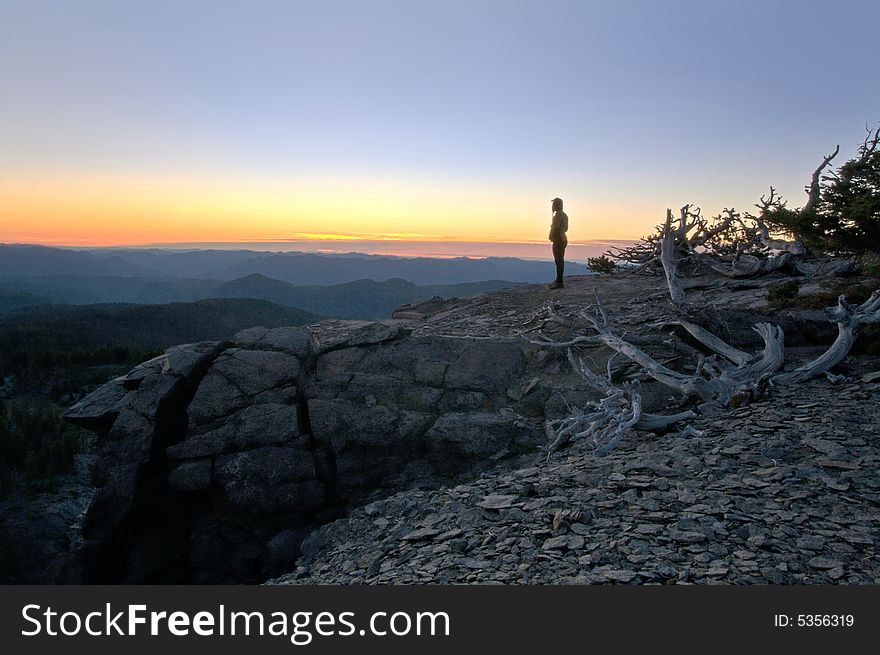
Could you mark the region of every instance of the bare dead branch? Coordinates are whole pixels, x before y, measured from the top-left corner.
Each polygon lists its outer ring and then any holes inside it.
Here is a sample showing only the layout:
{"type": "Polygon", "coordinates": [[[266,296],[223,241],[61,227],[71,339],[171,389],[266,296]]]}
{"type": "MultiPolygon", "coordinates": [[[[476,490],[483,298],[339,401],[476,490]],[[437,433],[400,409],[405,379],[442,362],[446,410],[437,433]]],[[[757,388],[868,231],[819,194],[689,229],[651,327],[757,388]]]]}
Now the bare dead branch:
{"type": "Polygon", "coordinates": [[[694,412],[688,411],[666,416],[644,413],[642,409],[642,399],[638,381],[625,382],[622,387],[617,387],[594,372],[568,349],[567,356],[572,366],[589,385],[604,395],[602,400],[589,402],[585,408],[570,409],[571,414],[564,418],[545,422],[545,432],[549,440],[547,458],[567,442],[579,438],[589,438],[598,455],[602,456],[615,449],[630,429],[657,431],[663,430],[678,422],[693,418],[694,412]]]}
{"type": "Polygon", "coordinates": [[[875,290],[870,298],[860,305],[854,306],[848,303],[842,294],[838,299],[838,305],[825,311],[838,324],[838,336],[828,349],[818,357],[790,372],[777,374],[771,379],[771,383],[777,385],[787,385],[805,381],[827,372],[845,358],[855,341],[860,325],[880,322],[880,290],[875,290]]]}
{"type": "Polygon", "coordinates": [[[676,322],[680,325],[697,340],[711,350],[723,356],[737,366],[744,366],[753,360],[752,356],[730,345],[707,330],[700,326],[683,319],[680,319],[676,322]]]}
{"type": "Polygon", "coordinates": [[[675,231],[672,226],[672,211],[667,209],[666,221],[661,234],[661,260],[665,274],[672,302],[677,304],[683,302],[685,298],[685,293],[680,283],[675,252],[676,240],[686,225],[686,209],[682,208],[681,227],[675,231]]]}
{"type": "Polygon", "coordinates": [[[868,159],[876,150],[880,141],[880,125],[875,129],[873,130],[866,125],[867,135],[862,146],[859,149],[860,158],[859,159],[859,163],[865,163],[868,159]]]}
{"type": "Polygon", "coordinates": [[[833,153],[825,157],[822,162],[815,170],[812,176],[810,185],[805,189],[808,195],[808,201],[801,210],[801,213],[805,215],[813,211],[820,199],[821,181],[821,175],[824,170],[837,155],[839,153],[840,147],[838,143],[833,153]]]}

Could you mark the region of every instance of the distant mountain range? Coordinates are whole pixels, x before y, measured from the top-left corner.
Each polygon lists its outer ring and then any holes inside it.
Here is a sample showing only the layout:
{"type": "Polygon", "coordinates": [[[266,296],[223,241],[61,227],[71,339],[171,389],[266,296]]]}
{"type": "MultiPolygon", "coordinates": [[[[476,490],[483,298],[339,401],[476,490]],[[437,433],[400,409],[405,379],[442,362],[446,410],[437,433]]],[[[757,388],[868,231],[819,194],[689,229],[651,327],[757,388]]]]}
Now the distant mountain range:
{"type": "Polygon", "coordinates": [[[211,298],[247,298],[263,300],[323,316],[342,318],[386,318],[399,306],[437,296],[445,298],[469,296],[531,282],[546,282],[554,277],[553,263],[512,258],[454,259],[408,258],[358,254],[338,255],[211,250],[178,251],[155,249],[110,249],[76,250],[40,246],[0,244],[0,313],[42,305],[78,305],[104,303],[160,304],[198,301],[211,298]]]}
{"type": "Polygon", "coordinates": [[[87,252],[30,245],[0,244],[0,277],[43,275],[104,275],[141,277],[155,275],[152,271],[140,267],[115,254],[109,253],[102,256],[87,252]]]}
{"type": "Polygon", "coordinates": [[[363,280],[328,286],[297,286],[257,274],[229,281],[190,279],[150,279],[102,276],[63,275],[0,278],[0,311],[12,311],[43,304],[62,305],[77,305],[101,303],[132,303],[153,305],[176,302],[189,302],[211,298],[247,298],[264,300],[328,317],[345,318],[386,318],[400,305],[427,299],[436,295],[444,298],[469,296],[517,285],[506,281],[489,281],[449,285],[430,285],[418,286],[404,280],[394,279],[381,282],[363,280]]]}
{"type": "MultiPolygon", "coordinates": [[[[157,249],[101,249],[75,250],[32,245],[0,244],[0,278],[61,275],[126,277],[150,279],[186,278],[193,279],[232,280],[254,274],[258,274],[299,286],[339,284],[364,279],[382,281],[398,278],[419,285],[455,284],[493,280],[528,283],[550,281],[555,274],[552,261],[533,261],[509,257],[467,258],[412,258],[350,253],[345,255],[292,252],[263,252],[247,250],[203,250],[181,251],[157,249]]],[[[569,262],[569,271],[586,273],[585,265],[569,262]]]]}
{"type": "Polygon", "coordinates": [[[305,309],[322,315],[343,318],[387,318],[397,308],[404,304],[425,300],[435,296],[446,298],[470,296],[518,285],[505,281],[494,280],[446,285],[415,285],[402,279],[392,279],[381,282],[363,279],[332,286],[295,286],[257,274],[252,274],[245,277],[222,283],[214,293],[215,297],[232,298],[258,298],[281,304],[305,309]]]}

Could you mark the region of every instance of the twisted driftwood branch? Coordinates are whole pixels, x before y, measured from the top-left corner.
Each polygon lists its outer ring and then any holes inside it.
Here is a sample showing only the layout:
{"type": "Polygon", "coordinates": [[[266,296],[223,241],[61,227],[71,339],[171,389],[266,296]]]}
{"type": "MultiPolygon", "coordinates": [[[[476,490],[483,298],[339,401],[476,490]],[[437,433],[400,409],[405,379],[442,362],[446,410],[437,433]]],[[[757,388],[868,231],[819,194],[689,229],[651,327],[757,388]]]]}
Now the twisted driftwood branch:
{"type": "Polygon", "coordinates": [[[818,357],[790,372],[781,373],[772,377],[771,383],[775,385],[787,385],[805,381],[826,373],[846,357],[855,342],[861,324],[880,322],[880,290],[876,290],[863,304],[854,306],[847,302],[843,295],[838,297],[838,306],[825,310],[829,317],[838,323],[838,336],[825,352],[818,357]]]}
{"type": "Polygon", "coordinates": [[[583,408],[575,408],[567,418],[546,421],[545,428],[549,443],[547,459],[560,447],[573,439],[589,438],[600,457],[617,447],[627,432],[632,428],[656,432],[668,429],[671,425],[694,417],[695,413],[689,410],[672,415],[659,415],[643,412],[639,381],[625,382],[622,387],[615,386],[610,380],[610,360],[607,381],[595,373],[569,349],[566,353],[572,366],[590,386],[605,395],[601,401],[591,401],[583,408]]]}
{"type": "MultiPolygon", "coordinates": [[[[686,396],[696,396],[704,402],[727,406],[737,397],[753,397],[762,393],[765,383],[778,386],[802,382],[827,373],[846,356],[854,343],[861,324],[880,322],[880,289],[861,305],[851,305],[841,296],[836,307],[827,309],[830,318],[838,323],[838,336],[834,343],[820,356],[790,372],[777,373],[784,363],[784,334],[780,326],[760,322],[752,328],[762,337],[765,346],[757,356],[740,351],[703,328],[684,320],[677,321],[697,340],[719,356],[698,359],[696,370],[689,375],[669,368],[629,341],[615,334],[611,328],[605,311],[597,296],[594,316],[582,310],[577,315],[591,326],[596,335],[581,335],[592,344],[601,343],[639,365],[650,377],[686,396]]],[[[611,359],[607,364],[607,380],[593,372],[582,359],[576,358],[569,347],[567,354],[572,367],[591,387],[604,394],[602,401],[591,401],[584,409],[576,408],[569,417],[546,422],[545,428],[550,444],[547,457],[573,438],[590,438],[599,455],[605,454],[617,446],[629,429],[661,431],[697,415],[690,410],[672,415],[649,414],[643,411],[641,393],[637,381],[624,382],[621,388],[611,381],[611,359]]],[[[532,341],[560,347],[577,339],[562,342],[545,337],[545,341],[532,341]]]]}

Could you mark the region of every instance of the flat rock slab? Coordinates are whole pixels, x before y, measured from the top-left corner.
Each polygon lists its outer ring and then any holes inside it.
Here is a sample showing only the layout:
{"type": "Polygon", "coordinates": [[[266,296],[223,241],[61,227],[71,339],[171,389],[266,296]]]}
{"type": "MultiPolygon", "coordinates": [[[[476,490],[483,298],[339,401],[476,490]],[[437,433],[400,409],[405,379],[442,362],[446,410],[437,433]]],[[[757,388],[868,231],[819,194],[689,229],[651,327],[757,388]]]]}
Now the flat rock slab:
{"type": "Polygon", "coordinates": [[[867,373],[862,376],[862,381],[866,383],[870,383],[880,381],[880,371],[876,371],[867,373]]]}
{"type": "Polygon", "coordinates": [[[400,538],[404,541],[418,541],[432,538],[440,534],[440,531],[432,528],[421,528],[408,533],[400,538]]]}
{"type": "Polygon", "coordinates": [[[318,340],[315,334],[306,327],[282,327],[269,329],[260,327],[254,327],[242,331],[236,334],[233,340],[235,344],[244,348],[279,350],[294,355],[300,359],[304,359],[318,352],[318,340]]]}
{"type": "Polygon", "coordinates": [[[498,510],[512,507],[521,499],[517,496],[511,495],[506,495],[490,494],[477,503],[477,506],[486,509],[498,510]]]}
{"type": "Polygon", "coordinates": [[[324,352],[343,347],[352,347],[377,344],[394,340],[409,335],[412,331],[407,321],[390,319],[385,321],[327,321],[311,326],[316,336],[318,352],[324,352]]]}
{"type": "Polygon", "coordinates": [[[69,408],[64,414],[64,418],[76,424],[91,430],[98,431],[108,430],[112,425],[120,411],[124,396],[129,392],[124,383],[125,377],[119,377],[101,386],[93,392],[69,408]]]}

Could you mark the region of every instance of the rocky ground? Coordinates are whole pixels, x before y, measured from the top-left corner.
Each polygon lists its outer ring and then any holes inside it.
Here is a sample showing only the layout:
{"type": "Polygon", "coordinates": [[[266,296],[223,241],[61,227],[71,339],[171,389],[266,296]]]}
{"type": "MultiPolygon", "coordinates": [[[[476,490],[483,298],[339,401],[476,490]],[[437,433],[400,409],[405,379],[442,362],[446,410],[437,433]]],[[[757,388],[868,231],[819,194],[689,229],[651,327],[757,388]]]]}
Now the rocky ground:
{"type": "MultiPolygon", "coordinates": [[[[355,510],[349,517],[321,528],[302,546],[305,553],[294,572],[275,581],[284,584],[335,583],[827,583],[879,584],[880,488],[880,387],[854,381],[833,386],[826,380],[816,380],[800,387],[779,391],[771,400],[697,419],[691,424],[703,434],[688,437],[679,432],[656,437],[634,434],[609,455],[600,458],[584,443],[575,443],[549,458],[535,457],[532,467],[487,473],[471,483],[436,491],[402,493],[355,510]]],[[[877,360],[861,364],[880,368],[877,360]]]]}
{"type": "MultiPolygon", "coordinates": [[[[876,357],[851,356],[835,371],[846,379],[833,383],[824,377],[795,387],[774,389],[768,398],[737,408],[711,410],[665,436],[633,432],[610,454],[599,458],[588,443],[576,442],[552,455],[536,454],[524,469],[495,468],[472,482],[445,489],[402,492],[352,511],[349,516],[317,529],[302,546],[303,555],[292,572],[273,581],[279,584],[350,583],[499,583],[512,584],[577,583],[829,583],[880,584],[880,511],[880,405],[876,357]]],[[[396,316],[414,321],[414,332],[504,338],[526,333],[541,322],[535,315],[548,299],[570,308],[590,306],[596,292],[616,321],[630,331],[662,320],[665,289],[647,279],[626,276],[574,278],[565,291],[553,295],[536,286],[469,299],[430,302],[400,310],[396,316]]],[[[765,282],[730,285],[721,279],[689,279],[689,300],[701,299],[708,315],[719,307],[743,314],[743,326],[728,320],[723,327],[748,342],[747,325],[767,315],[765,282]]],[[[787,327],[788,359],[794,363],[820,352],[820,342],[830,339],[817,311],[774,315],[773,319],[787,327]]]]}
{"type": "MultiPolygon", "coordinates": [[[[516,338],[537,326],[535,318],[549,301],[568,309],[591,308],[598,297],[613,318],[633,328],[668,317],[668,290],[662,277],[618,273],[614,275],[574,276],[567,278],[565,289],[549,291],[545,285],[529,285],[466,298],[441,299],[437,298],[411,306],[405,306],[394,312],[393,317],[412,321],[413,335],[439,335],[493,338],[516,338]]],[[[688,301],[703,304],[709,311],[713,308],[760,310],[766,307],[766,287],[771,281],[730,281],[715,274],[684,279],[684,286],[688,291],[688,301]]]]}

